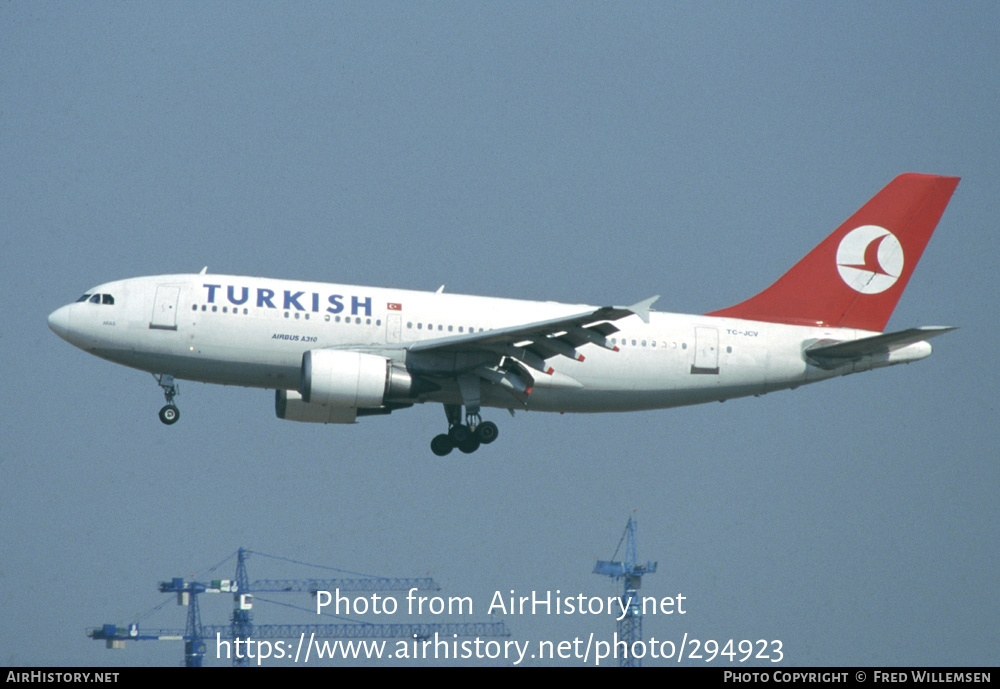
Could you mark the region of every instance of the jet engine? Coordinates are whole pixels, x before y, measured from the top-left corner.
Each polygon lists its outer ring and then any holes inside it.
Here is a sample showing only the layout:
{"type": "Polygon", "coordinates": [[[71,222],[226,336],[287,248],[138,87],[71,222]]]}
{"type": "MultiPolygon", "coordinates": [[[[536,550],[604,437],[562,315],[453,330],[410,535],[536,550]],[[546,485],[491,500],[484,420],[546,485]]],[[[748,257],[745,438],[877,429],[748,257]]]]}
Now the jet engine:
{"type": "Polygon", "coordinates": [[[276,394],[276,413],[280,419],[325,423],[353,423],[358,415],[389,413],[392,409],[408,406],[404,401],[413,399],[420,386],[404,368],[396,366],[386,357],[345,350],[320,349],[304,352],[299,391],[278,390],[276,394]]]}

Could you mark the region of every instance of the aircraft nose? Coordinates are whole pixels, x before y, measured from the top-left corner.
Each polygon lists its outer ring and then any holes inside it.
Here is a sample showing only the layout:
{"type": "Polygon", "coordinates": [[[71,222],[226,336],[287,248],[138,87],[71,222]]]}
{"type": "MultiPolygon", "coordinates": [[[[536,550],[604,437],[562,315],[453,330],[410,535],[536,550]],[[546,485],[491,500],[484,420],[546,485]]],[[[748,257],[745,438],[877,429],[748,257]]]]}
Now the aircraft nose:
{"type": "Polygon", "coordinates": [[[48,317],[48,324],[51,330],[63,339],[68,340],[68,333],[70,329],[70,306],[66,305],[52,312],[48,317]]]}

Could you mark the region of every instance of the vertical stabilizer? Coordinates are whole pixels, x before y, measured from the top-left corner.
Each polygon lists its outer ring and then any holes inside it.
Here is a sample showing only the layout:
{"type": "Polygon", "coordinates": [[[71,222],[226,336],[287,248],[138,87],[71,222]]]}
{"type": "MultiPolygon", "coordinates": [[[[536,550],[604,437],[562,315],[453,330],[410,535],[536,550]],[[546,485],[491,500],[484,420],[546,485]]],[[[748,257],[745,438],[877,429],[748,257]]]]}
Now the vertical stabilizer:
{"type": "Polygon", "coordinates": [[[896,178],[771,286],[755,296],[739,304],[706,315],[801,325],[817,325],[883,331],[910,277],[959,182],[959,178],[909,173],[896,178]]]}

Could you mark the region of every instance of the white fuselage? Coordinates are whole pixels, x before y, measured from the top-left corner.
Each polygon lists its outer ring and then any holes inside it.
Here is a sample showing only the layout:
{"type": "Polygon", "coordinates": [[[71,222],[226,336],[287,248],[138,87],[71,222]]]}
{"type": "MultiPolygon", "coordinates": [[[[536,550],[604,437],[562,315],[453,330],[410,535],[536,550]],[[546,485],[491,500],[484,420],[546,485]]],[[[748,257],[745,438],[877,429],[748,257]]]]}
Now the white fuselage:
{"type": "MultiPolygon", "coordinates": [[[[404,367],[407,360],[406,347],[411,343],[573,315],[591,306],[212,274],[184,274],[137,278],[100,285],[87,294],[101,296],[60,307],[49,319],[53,330],[79,348],[117,363],[158,374],[202,382],[275,389],[298,390],[305,351],[330,347],[377,352],[404,367]]],[[[604,412],[664,408],[766,393],[861,370],[917,359],[931,353],[925,342],[909,346],[906,352],[827,370],[811,364],[802,351],[820,340],[850,341],[873,333],[848,329],[807,327],[704,316],[651,312],[647,324],[636,315],[619,320],[609,340],[619,351],[588,345],[581,347],[584,362],[558,355],[549,359],[553,374],[535,373],[533,389],[521,404],[493,385],[483,392],[483,406],[564,412],[604,412]]],[[[444,381],[441,388],[415,401],[461,402],[456,384],[444,381]]]]}

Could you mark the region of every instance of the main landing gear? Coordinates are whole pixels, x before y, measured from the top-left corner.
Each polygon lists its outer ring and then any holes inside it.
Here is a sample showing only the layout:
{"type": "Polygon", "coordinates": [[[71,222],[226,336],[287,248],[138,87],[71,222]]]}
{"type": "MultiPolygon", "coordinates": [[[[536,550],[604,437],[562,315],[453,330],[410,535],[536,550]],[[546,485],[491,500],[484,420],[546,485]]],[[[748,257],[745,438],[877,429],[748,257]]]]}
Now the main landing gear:
{"type": "Polygon", "coordinates": [[[176,423],[179,419],[180,413],[178,408],[174,403],[174,397],[179,394],[179,389],[172,375],[165,374],[157,375],[153,374],[163,391],[167,404],[159,410],[159,417],[162,423],[169,425],[176,423]]]}
{"type": "Polygon", "coordinates": [[[449,433],[437,435],[431,442],[431,448],[435,455],[444,456],[448,454],[456,447],[464,453],[469,454],[476,451],[483,444],[490,444],[497,438],[499,430],[496,424],[490,421],[482,421],[478,411],[466,413],[466,424],[462,424],[461,406],[456,404],[444,405],[449,424],[449,433]]]}

